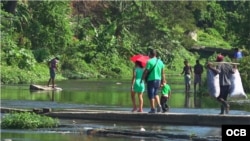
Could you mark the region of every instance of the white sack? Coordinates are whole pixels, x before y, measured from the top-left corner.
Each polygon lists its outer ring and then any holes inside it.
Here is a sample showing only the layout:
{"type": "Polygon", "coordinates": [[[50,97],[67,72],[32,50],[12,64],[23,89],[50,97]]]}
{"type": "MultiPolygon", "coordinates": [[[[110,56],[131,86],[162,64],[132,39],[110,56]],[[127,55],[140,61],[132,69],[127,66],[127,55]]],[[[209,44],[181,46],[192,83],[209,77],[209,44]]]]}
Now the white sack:
{"type": "Polygon", "coordinates": [[[208,91],[210,95],[211,96],[215,98],[217,98],[219,96],[220,92],[219,78],[219,74],[214,74],[212,70],[208,69],[207,73],[207,77],[208,91]]]}
{"type": "Polygon", "coordinates": [[[230,91],[229,95],[231,98],[246,99],[247,97],[247,96],[244,91],[242,83],[240,74],[237,68],[236,71],[234,74],[233,73],[230,79],[231,83],[230,91]]]}

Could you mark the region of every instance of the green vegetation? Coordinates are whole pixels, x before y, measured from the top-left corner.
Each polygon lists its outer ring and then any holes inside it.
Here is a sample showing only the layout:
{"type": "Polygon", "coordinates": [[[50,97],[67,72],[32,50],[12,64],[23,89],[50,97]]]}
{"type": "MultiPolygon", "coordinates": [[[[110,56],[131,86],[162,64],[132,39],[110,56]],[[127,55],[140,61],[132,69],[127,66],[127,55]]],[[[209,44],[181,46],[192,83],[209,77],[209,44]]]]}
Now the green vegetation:
{"type": "MultiPolygon", "coordinates": [[[[249,35],[250,27],[250,1],[56,1],[47,0],[43,1],[1,1],[1,23],[0,27],[1,31],[1,84],[15,84],[34,83],[40,81],[47,81],[49,74],[47,66],[45,65],[48,60],[56,56],[60,57],[60,72],[56,79],[82,79],[105,78],[130,78],[133,64],[129,59],[133,54],[147,54],[149,48],[154,48],[158,50],[159,56],[166,64],[168,73],[174,73],[179,72],[182,68],[184,59],[190,60],[190,64],[194,64],[195,59],[203,59],[201,62],[205,63],[210,54],[202,54],[199,52],[190,52],[190,49],[195,46],[202,46],[220,48],[231,50],[235,47],[242,49],[246,58],[249,53],[250,47],[249,35]],[[191,33],[197,33],[197,39],[193,39],[188,35],[191,33]]],[[[250,71],[246,66],[249,66],[247,60],[243,60],[240,66],[243,73],[250,71]]],[[[245,79],[243,83],[249,92],[249,79],[245,79]]],[[[229,53],[227,58],[232,58],[229,53]]]]}
{"type": "Polygon", "coordinates": [[[24,112],[20,113],[10,113],[3,116],[1,123],[1,128],[6,129],[27,129],[44,128],[48,128],[57,127],[59,123],[59,120],[51,118],[51,117],[44,116],[29,112],[24,112]]]}

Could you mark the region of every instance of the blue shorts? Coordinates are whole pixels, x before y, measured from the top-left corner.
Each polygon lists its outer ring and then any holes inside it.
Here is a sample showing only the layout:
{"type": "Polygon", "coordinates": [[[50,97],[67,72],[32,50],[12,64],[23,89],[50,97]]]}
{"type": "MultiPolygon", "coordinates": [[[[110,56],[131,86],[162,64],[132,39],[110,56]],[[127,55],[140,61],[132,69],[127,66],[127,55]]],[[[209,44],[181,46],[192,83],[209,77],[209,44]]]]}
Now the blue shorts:
{"type": "Polygon", "coordinates": [[[153,81],[148,81],[147,84],[147,88],[148,98],[150,99],[154,99],[156,95],[158,95],[158,93],[157,93],[159,88],[160,88],[160,86],[161,80],[151,80],[153,81]]]}
{"type": "Polygon", "coordinates": [[[52,68],[50,68],[50,77],[51,79],[55,79],[55,74],[56,76],[55,70],[52,68]]]}

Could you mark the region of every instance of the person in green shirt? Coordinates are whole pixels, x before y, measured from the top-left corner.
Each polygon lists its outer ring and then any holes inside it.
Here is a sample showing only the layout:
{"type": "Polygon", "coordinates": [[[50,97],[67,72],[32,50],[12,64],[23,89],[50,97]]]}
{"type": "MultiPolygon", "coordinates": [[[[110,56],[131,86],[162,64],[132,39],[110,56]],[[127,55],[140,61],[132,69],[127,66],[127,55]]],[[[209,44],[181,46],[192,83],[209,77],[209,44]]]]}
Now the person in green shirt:
{"type": "Polygon", "coordinates": [[[136,61],[135,63],[135,67],[133,68],[133,72],[131,88],[131,98],[133,106],[132,112],[136,112],[135,111],[139,112],[143,112],[143,93],[145,90],[145,85],[143,81],[143,83],[139,82],[141,81],[141,78],[143,74],[144,69],[141,63],[142,62],[136,61]],[[137,92],[138,95],[139,103],[138,109],[137,109],[135,96],[137,92]]]}
{"type": "Polygon", "coordinates": [[[163,114],[164,113],[168,111],[169,111],[170,107],[167,103],[167,102],[169,99],[171,95],[171,88],[169,84],[168,85],[166,79],[165,81],[164,79],[163,84],[161,84],[161,89],[162,87],[161,92],[161,96],[160,101],[162,109],[163,114]]]}
{"type": "Polygon", "coordinates": [[[165,79],[164,66],[165,66],[163,62],[158,58],[157,57],[157,51],[152,49],[151,51],[150,49],[149,55],[150,59],[147,62],[146,67],[143,74],[141,80],[141,84],[148,74],[147,85],[147,89],[148,97],[150,101],[150,104],[151,110],[148,112],[151,113],[161,112],[161,108],[160,101],[158,93],[159,87],[160,89],[161,80],[163,80],[165,79]],[[157,109],[155,109],[155,101],[157,104],[157,109]]]}

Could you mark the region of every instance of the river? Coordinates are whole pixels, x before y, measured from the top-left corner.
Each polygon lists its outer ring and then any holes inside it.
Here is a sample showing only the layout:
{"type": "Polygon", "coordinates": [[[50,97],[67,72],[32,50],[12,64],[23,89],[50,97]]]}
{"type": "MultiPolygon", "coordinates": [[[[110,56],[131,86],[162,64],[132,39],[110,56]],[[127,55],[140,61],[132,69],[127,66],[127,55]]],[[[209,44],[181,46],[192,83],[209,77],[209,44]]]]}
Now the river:
{"type": "MultiPolygon", "coordinates": [[[[62,109],[66,108],[81,109],[115,110],[126,111],[131,111],[130,88],[130,80],[65,80],[57,82],[57,86],[64,89],[61,91],[43,91],[33,92],[29,90],[29,85],[1,85],[1,107],[25,108],[27,109],[40,108],[45,108],[62,109]]],[[[221,132],[221,127],[188,126],[159,124],[135,123],[126,123],[113,121],[113,122],[102,121],[82,120],[71,119],[71,120],[60,119],[61,126],[60,128],[50,129],[20,130],[1,129],[1,139],[7,141],[7,139],[20,141],[76,141],[80,140],[95,141],[139,141],[152,140],[152,138],[140,137],[117,137],[107,136],[109,137],[93,136],[87,135],[86,132],[88,129],[101,128],[109,128],[135,130],[139,131],[142,128],[148,131],[157,131],[165,133],[188,135],[196,135],[200,137],[215,136],[220,136],[221,132]]],[[[209,98],[204,98],[205,101],[211,101],[209,107],[203,106],[200,108],[184,108],[185,98],[184,93],[174,93],[169,103],[171,107],[170,112],[192,113],[203,114],[215,114],[219,113],[218,104],[209,98]]],[[[245,115],[250,113],[246,111],[238,109],[232,109],[229,114],[245,115]]],[[[149,102],[145,93],[144,96],[144,112],[149,111],[149,102]]],[[[169,139],[153,139],[156,140],[171,140],[169,139]]],[[[43,85],[46,84],[45,82],[39,84],[43,85]]],[[[173,140],[181,140],[179,139],[170,139],[173,140]]]]}

